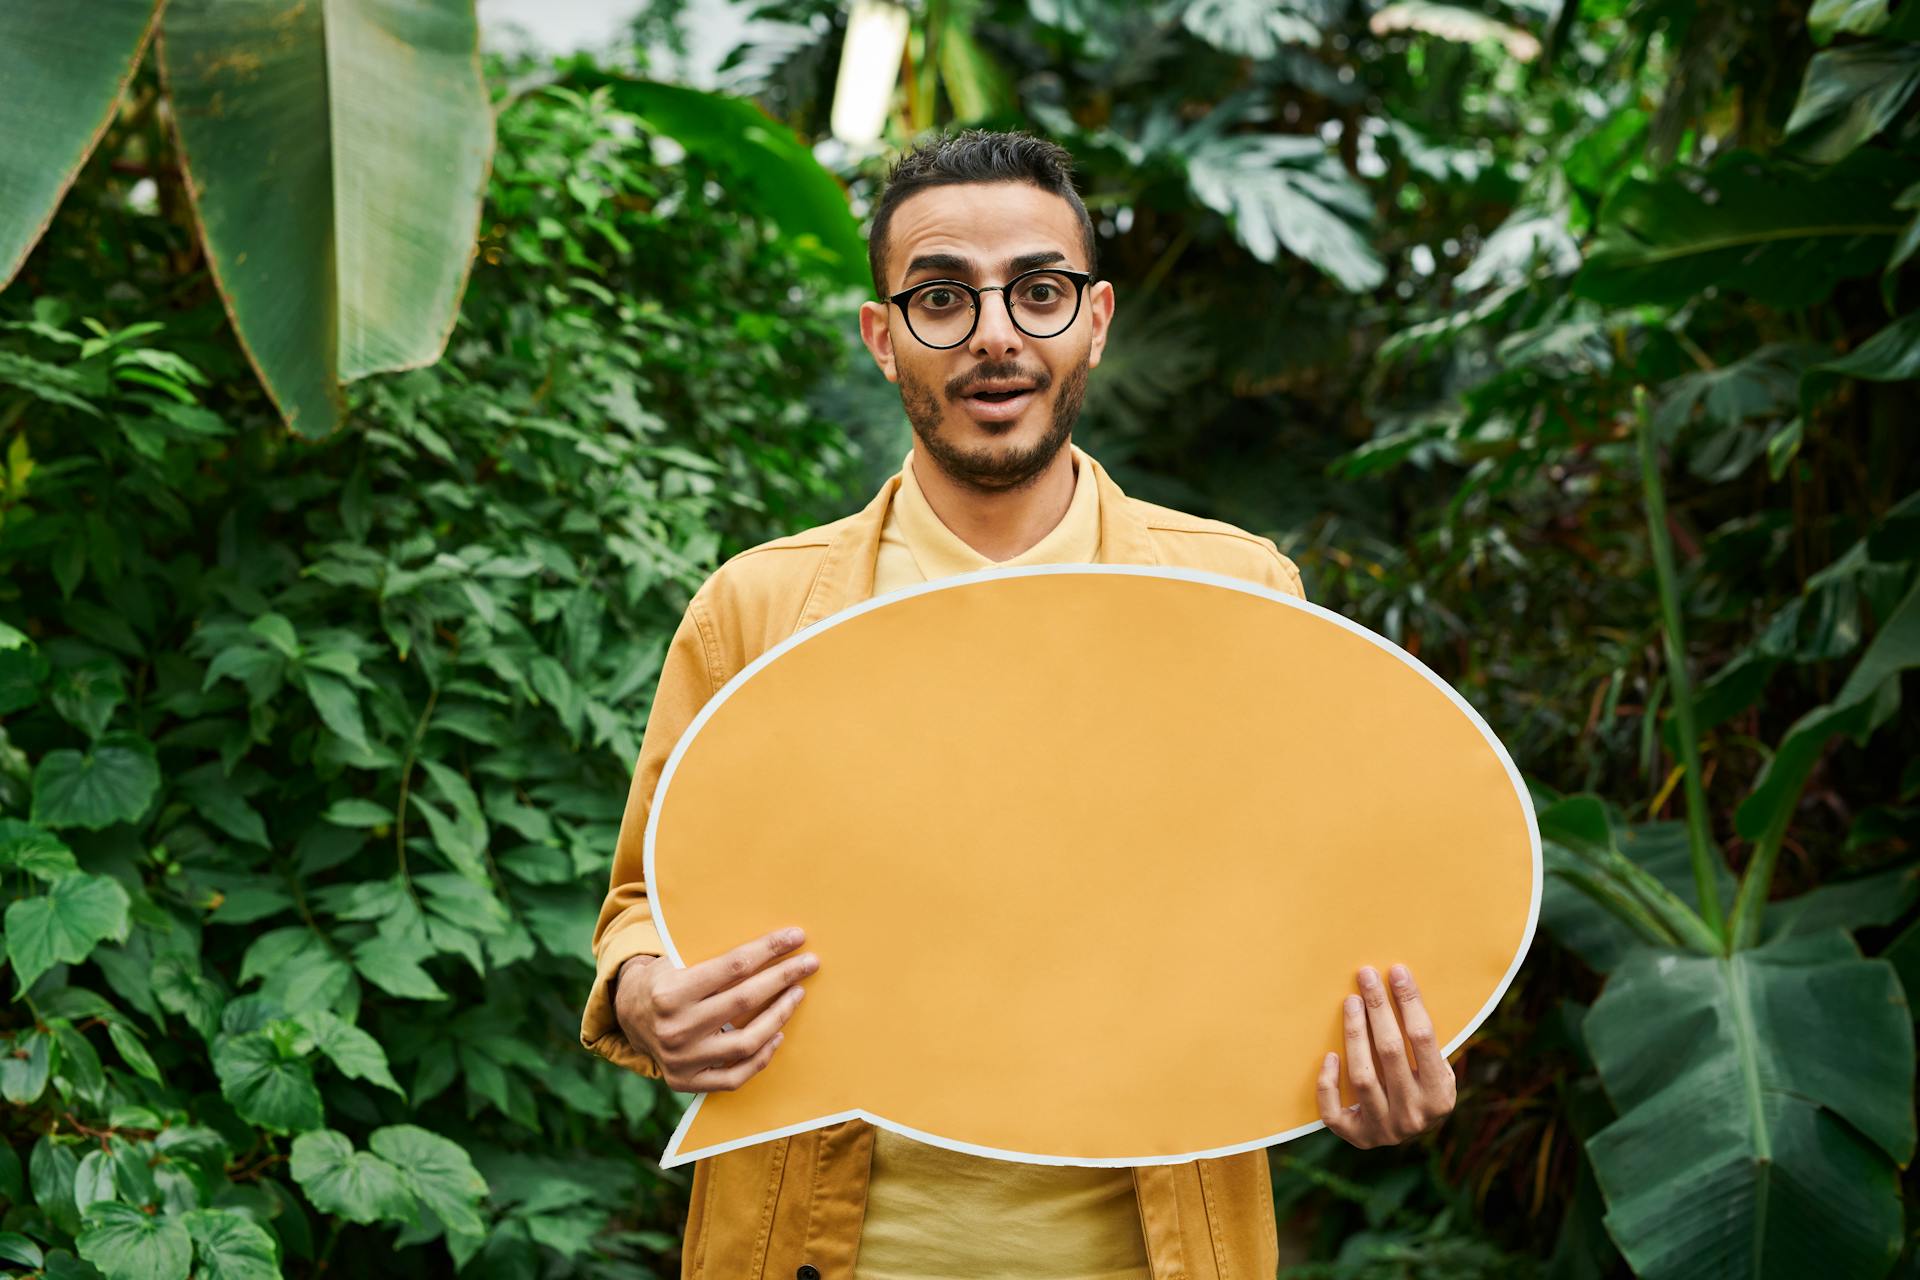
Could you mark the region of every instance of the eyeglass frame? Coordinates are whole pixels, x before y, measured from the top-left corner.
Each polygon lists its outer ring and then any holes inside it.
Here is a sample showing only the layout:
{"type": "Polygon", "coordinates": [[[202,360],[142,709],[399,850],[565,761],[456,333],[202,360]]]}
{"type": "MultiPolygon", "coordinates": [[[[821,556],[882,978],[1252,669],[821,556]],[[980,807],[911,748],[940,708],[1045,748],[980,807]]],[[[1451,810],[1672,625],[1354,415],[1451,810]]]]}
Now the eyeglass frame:
{"type": "Polygon", "coordinates": [[[1048,335],[1036,335],[1022,326],[1009,303],[1007,308],[1010,321],[1022,335],[1041,341],[1060,336],[1075,323],[1083,306],[1087,286],[1094,279],[1094,273],[1057,266],[1040,266],[1019,273],[1001,285],[978,287],[956,279],[942,278],[921,281],[887,297],[887,301],[900,308],[905,323],[915,340],[932,350],[949,350],[965,345],[977,330],[983,309],[982,294],[998,291],[1007,299],[1007,291],[1028,277],[1043,274],[1057,274],[1071,279],[1077,288],[1074,313],[1061,328],[1048,335]],[[929,342],[914,329],[907,311],[907,302],[916,292],[935,286],[957,287],[972,298],[973,321],[964,335],[953,343],[938,345],[929,342]]]}

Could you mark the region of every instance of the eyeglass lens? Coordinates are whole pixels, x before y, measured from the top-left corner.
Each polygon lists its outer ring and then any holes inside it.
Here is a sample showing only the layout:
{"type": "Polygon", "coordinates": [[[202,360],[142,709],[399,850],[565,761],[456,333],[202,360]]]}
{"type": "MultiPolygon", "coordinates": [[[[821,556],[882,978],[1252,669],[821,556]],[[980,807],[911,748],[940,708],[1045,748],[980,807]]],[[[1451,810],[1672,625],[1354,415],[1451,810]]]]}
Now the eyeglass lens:
{"type": "MultiPolygon", "coordinates": [[[[1075,320],[1079,294],[1073,278],[1048,271],[1021,277],[1010,286],[1005,296],[1015,326],[1032,338],[1050,338],[1064,331],[1075,320]]],[[[907,321],[916,337],[931,346],[952,346],[967,338],[975,322],[974,297],[958,286],[936,283],[913,294],[906,308],[907,321]]]]}

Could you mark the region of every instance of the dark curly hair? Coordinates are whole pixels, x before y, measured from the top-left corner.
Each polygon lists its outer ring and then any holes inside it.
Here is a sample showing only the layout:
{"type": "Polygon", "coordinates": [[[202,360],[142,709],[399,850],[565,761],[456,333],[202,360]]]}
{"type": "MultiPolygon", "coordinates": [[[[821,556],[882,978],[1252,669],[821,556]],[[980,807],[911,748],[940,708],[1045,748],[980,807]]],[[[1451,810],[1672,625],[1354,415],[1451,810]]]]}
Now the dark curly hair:
{"type": "Polygon", "coordinates": [[[891,218],[897,206],[914,193],[940,186],[964,183],[1025,182],[1066,200],[1080,224],[1088,271],[1095,270],[1096,241],[1092,222],[1073,181],[1074,166],[1071,154],[1054,142],[1021,132],[971,129],[932,138],[907,151],[892,165],[873,212],[868,244],[870,270],[877,294],[887,296],[885,268],[891,218]]]}

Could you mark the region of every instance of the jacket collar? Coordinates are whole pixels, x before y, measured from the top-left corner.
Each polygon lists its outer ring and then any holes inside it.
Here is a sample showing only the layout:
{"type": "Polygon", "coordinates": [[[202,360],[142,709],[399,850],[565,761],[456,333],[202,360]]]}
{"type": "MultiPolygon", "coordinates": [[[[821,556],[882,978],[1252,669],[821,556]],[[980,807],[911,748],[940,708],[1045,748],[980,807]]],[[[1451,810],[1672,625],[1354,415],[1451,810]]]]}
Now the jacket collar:
{"type": "MultiPolygon", "coordinates": [[[[890,506],[903,478],[897,470],[863,509],[837,523],[812,589],[795,627],[796,632],[836,612],[871,596],[881,531],[890,506]]],[[[1101,541],[1100,559],[1103,563],[1158,564],[1159,559],[1143,516],[1098,461],[1070,441],[1069,446],[1081,466],[1092,466],[1100,497],[1101,541]]]]}

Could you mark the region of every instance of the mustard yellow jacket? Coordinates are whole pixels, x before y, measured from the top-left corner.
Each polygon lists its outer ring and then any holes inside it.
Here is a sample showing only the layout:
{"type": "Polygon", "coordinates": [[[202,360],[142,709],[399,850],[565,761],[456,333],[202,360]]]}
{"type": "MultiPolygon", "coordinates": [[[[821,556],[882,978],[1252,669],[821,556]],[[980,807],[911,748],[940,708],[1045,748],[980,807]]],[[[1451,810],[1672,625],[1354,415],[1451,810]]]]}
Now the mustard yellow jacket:
{"type": "MultiPolygon", "coordinates": [[[[654,789],[669,754],[702,705],[754,658],[804,627],[871,596],[881,528],[902,476],[894,474],[864,509],[841,519],[742,551],[710,576],[693,597],[667,650],[624,812],[610,882],[592,940],[598,973],[584,1009],[580,1038],[586,1048],[623,1067],[657,1078],[660,1066],[626,1039],[614,1016],[608,981],[631,956],[663,954],[643,877],[643,840],[654,789]]],[[[696,1162],[683,1259],[684,1280],[850,1280],[861,1235],[873,1132],[865,1121],[851,1121],[813,1132],[770,1141],[696,1162]]],[[[1259,1149],[1222,1158],[1132,1170],[1153,1280],[1271,1280],[1277,1268],[1276,1227],[1265,1151],[1259,1149]]],[[[1236,576],[1305,597],[1297,568],[1271,541],[1230,525],[1129,498],[1091,457],[1100,489],[1101,562],[1184,566],[1236,576]]]]}

